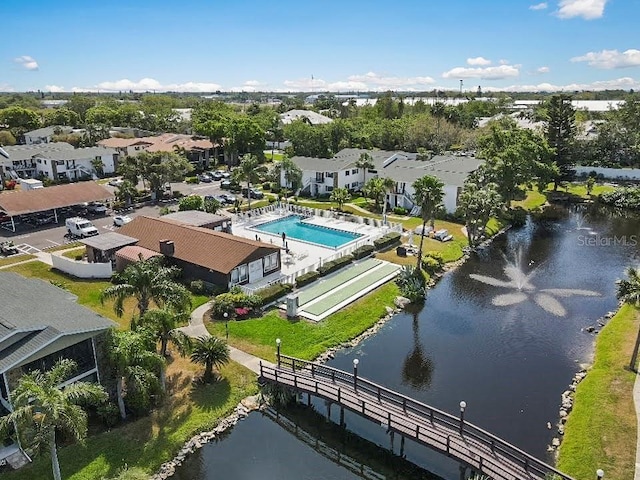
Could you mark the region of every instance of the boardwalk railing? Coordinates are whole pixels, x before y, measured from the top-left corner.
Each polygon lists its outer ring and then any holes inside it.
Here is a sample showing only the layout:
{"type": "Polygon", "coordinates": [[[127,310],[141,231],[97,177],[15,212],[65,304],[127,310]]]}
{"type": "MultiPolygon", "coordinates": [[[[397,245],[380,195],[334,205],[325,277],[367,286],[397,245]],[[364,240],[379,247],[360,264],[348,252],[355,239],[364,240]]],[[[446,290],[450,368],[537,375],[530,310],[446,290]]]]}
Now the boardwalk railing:
{"type": "Polygon", "coordinates": [[[260,375],[262,379],[284,385],[330,401],[380,424],[391,432],[395,432],[442,452],[496,479],[542,479],[552,476],[567,480],[573,479],[560,471],[486,431],[462,419],[437,409],[351,373],[323,365],[291,357],[280,355],[276,367],[261,364],[260,375]]]}

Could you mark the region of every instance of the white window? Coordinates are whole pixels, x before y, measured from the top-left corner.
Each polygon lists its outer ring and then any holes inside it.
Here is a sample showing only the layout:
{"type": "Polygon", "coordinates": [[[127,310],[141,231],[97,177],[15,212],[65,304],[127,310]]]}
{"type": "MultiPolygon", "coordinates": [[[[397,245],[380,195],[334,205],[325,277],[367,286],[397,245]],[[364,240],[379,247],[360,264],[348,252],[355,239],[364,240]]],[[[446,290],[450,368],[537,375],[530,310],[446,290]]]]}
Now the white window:
{"type": "Polygon", "coordinates": [[[246,264],[239,266],[232,270],[231,275],[231,285],[241,283],[248,280],[248,269],[246,264]]]}
{"type": "Polygon", "coordinates": [[[326,186],[325,188],[326,192],[332,192],[333,190],[333,186],[326,186]]]}
{"type": "Polygon", "coordinates": [[[350,175],[350,171],[348,170],[345,172],[345,176],[349,176],[350,175]]]}
{"type": "Polygon", "coordinates": [[[358,182],[353,182],[351,185],[352,188],[354,188],[358,187],[358,182]]]}
{"type": "Polygon", "coordinates": [[[278,253],[274,253],[264,257],[264,271],[265,273],[273,270],[277,268],[278,266],[278,253]]]}
{"type": "Polygon", "coordinates": [[[357,174],[358,173],[358,169],[352,169],[351,173],[353,174],[357,174]]]}

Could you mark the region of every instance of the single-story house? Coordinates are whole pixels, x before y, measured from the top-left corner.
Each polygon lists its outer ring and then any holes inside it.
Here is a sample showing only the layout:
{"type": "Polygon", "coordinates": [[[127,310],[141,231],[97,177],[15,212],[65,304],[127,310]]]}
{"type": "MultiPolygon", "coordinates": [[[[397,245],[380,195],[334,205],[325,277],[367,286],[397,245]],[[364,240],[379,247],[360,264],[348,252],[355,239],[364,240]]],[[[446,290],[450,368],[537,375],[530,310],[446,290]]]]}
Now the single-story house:
{"type": "Polygon", "coordinates": [[[331,118],[311,110],[294,109],[287,112],[280,114],[280,121],[285,125],[289,124],[297,120],[303,120],[307,122],[312,125],[326,124],[334,122],[331,118]]]}
{"type": "Polygon", "coordinates": [[[102,169],[105,174],[111,174],[117,170],[118,154],[115,149],[100,147],[75,148],[66,142],[57,142],[28,145],[5,146],[4,151],[9,155],[8,159],[0,158],[0,174],[4,179],[35,178],[41,175],[56,180],[66,179],[75,180],[85,177],[92,177],[97,173],[93,162],[102,161],[102,169]]]}
{"type": "Polygon", "coordinates": [[[150,251],[163,254],[169,262],[181,268],[185,279],[201,280],[207,283],[228,288],[235,285],[253,283],[267,276],[279,273],[281,268],[280,247],[270,244],[235,236],[231,234],[186,224],[163,217],[157,218],[139,216],[119,229],[119,233],[139,240],[134,246],[144,248],[150,251]]]}
{"type": "MultiPolygon", "coordinates": [[[[484,162],[472,156],[442,155],[435,156],[428,160],[419,160],[416,153],[358,149],[348,148],[340,151],[330,159],[296,156],[291,159],[302,171],[302,192],[306,192],[313,196],[330,195],[334,188],[346,188],[352,191],[360,190],[369,179],[377,177],[393,179],[396,183],[396,189],[387,195],[387,201],[392,208],[401,207],[411,210],[414,206],[412,185],[414,181],[426,175],[435,176],[443,182],[445,196],[443,202],[446,212],[455,212],[458,196],[467,177],[484,162]],[[366,169],[356,167],[357,163],[363,153],[367,153],[372,157],[373,168],[366,169]]],[[[286,186],[285,174],[281,173],[281,185],[286,186]]]]}
{"type": "Polygon", "coordinates": [[[200,227],[222,232],[231,233],[231,228],[232,222],[230,218],[223,215],[211,214],[206,212],[194,210],[188,211],[181,211],[168,214],[163,216],[164,219],[174,220],[184,224],[200,227]]]}
{"type": "Polygon", "coordinates": [[[86,246],[86,251],[87,261],[91,263],[105,263],[109,262],[116,264],[116,252],[125,247],[137,244],[137,239],[115,232],[110,232],[102,235],[97,235],[79,240],[86,246]]]}
{"type": "Polygon", "coordinates": [[[51,368],[55,362],[62,358],[74,360],[78,365],[78,370],[73,378],[68,379],[66,383],[77,381],[100,381],[100,358],[98,357],[100,336],[116,324],[112,321],[77,303],[77,297],[69,292],[42,280],[29,279],[10,272],[1,272],[0,277],[0,294],[3,299],[3,307],[0,313],[0,402],[8,411],[12,409],[10,395],[22,375],[36,369],[43,371],[51,368]]]}

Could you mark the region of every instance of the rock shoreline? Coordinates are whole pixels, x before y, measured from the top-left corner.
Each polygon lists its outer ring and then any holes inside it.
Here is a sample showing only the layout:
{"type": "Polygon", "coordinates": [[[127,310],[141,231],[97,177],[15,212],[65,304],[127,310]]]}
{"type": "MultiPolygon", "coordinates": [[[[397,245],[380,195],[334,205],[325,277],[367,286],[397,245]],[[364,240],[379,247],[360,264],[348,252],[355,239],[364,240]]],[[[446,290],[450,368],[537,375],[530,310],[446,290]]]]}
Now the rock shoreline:
{"type": "MultiPolygon", "coordinates": [[[[166,480],[174,475],[177,467],[181,466],[187,456],[194,453],[205,445],[236,425],[241,420],[245,418],[250,412],[263,409],[266,405],[261,400],[260,394],[244,398],[236,407],[233,413],[221,420],[213,430],[202,432],[194,436],[186,442],[174,458],[162,464],[157,473],[151,476],[151,480],[166,480]]],[[[315,362],[324,363],[334,358],[336,352],[346,348],[353,348],[366,339],[374,335],[394,316],[403,311],[410,302],[407,298],[398,295],[394,300],[394,307],[386,306],[386,314],[373,325],[362,333],[354,338],[329,349],[314,359],[315,362]]],[[[460,259],[446,264],[441,272],[431,277],[427,285],[429,289],[435,286],[440,278],[447,272],[453,270],[466,262],[470,255],[472,249],[466,249],[460,259]]],[[[507,231],[511,226],[507,226],[475,248],[483,248],[488,246],[493,239],[507,231]]]]}
{"type": "Polygon", "coordinates": [[[254,395],[243,399],[236,407],[233,413],[222,419],[212,430],[199,433],[186,442],[173,459],[162,464],[158,472],[149,478],[152,480],[165,480],[173,476],[177,467],[181,466],[187,456],[194,453],[208,443],[217,438],[226,431],[232,428],[241,420],[247,417],[250,412],[263,408],[259,395],[254,395]]]}

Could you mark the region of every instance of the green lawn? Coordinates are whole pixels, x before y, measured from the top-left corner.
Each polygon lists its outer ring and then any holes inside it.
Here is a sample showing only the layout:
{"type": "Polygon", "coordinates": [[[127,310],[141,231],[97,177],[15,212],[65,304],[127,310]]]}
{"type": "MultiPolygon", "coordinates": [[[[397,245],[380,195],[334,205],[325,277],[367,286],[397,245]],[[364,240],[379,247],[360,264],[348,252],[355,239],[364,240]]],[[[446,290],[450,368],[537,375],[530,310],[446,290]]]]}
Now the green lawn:
{"type": "MultiPolygon", "coordinates": [[[[149,474],[155,473],[162,463],[171,459],[185,442],[198,432],[211,430],[220,419],[231,413],[240,400],[257,392],[255,373],[233,362],[221,369],[222,380],[216,384],[192,386],[191,379],[198,368],[183,359],[177,359],[167,372],[168,388],[171,393],[162,406],[150,415],[125,424],[106,432],[90,436],[84,445],[72,445],[58,450],[63,478],[69,480],[93,480],[112,477],[123,467],[138,468],[149,474]]],[[[33,464],[15,472],[3,474],[3,479],[12,480],[51,479],[51,467],[49,458],[45,456],[36,459],[33,464]]]]}
{"type": "Polygon", "coordinates": [[[566,425],[564,439],[559,450],[558,469],[578,479],[595,478],[595,471],[603,468],[606,478],[621,480],[632,480],[634,476],[637,432],[637,421],[632,395],[636,374],[628,369],[629,363],[640,321],[640,311],[626,304],[609,322],[598,336],[595,353],[595,362],[587,376],[579,385],[575,394],[575,403],[566,425]]]}
{"type": "Polygon", "coordinates": [[[524,200],[516,201],[512,202],[512,207],[521,207],[527,210],[533,210],[541,207],[545,204],[547,200],[545,195],[541,193],[536,190],[529,190],[526,192],[526,196],[524,200]]]}
{"type": "Polygon", "coordinates": [[[31,254],[19,254],[11,256],[8,257],[0,258],[0,266],[6,266],[21,262],[32,259],[36,258],[36,256],[31,254]]]}
{"type": "MultiPolygon", "coordinates": [[[[399,294],[397,286],[391,281],[345,308],[316,323],[303,320],[291,322],[281,316],[278,310],[271,310],[261,318],[229,322],[229,344],[252,354],[271,361],[275,361],[275,338],[282,339],[282,353],[309,360],[313,359],[329,348],[334,347],[364,332],[386,314],[385,306],[393,306],[394,298],[399,294]]],[[[224,322],[207,323],[207,327],[212,334],[222,337],[226,334],[224,322]]]]}
{"type": "Polygon", "coordinates": [[[277,151],[272,154],[271,150],[267,151],[264,151],[264,156],[265,154],[266,161],[281,161],[283,158],[284,154],[282,153],[278,153],[277,151]]]}
{"type": "Polygon", "coordinates": [[[73,242],[66,244],[56,246],[45,249],[48,253],[49,252],[64,250],[71,249],[77,247],[83,247],[84,249],[84,244],[78,241],[74,242],[73,242]]]}
{"type": "Polygon", "coordinates": [[[62,255],[63,256],[70,259],[74,260],[78,256],[83,256],[86,251],[86,247],[81,247],[79,248],[75,248],[64,252],[62,255]]]}
{"type": "MultiPolygon", "coordinates": [[[[112,284],[108,281],[104,280],[81,279],[75,278],[54,270],[50,266],[38,261],[8,267],[6,270],[15,272],[27,277],[39,278],[63,286],[78,297],[78,303],[92,309],[98,313],[117,322],[120,328],[128,328],[135,309],[135,302],[131,299],[125,302],[125,311],[122,318],[118,318],[114,312],[112,301],[105,301],[104,306],[100,301],[100,292],[112,284]]],[[[208,297],[203,295],[191,295],[193,309],[209,301],[208,297]]]]}

